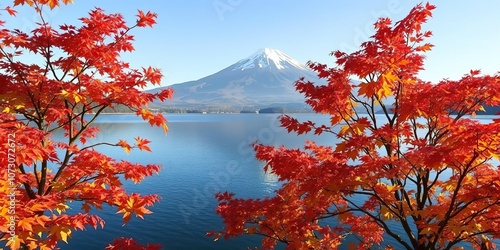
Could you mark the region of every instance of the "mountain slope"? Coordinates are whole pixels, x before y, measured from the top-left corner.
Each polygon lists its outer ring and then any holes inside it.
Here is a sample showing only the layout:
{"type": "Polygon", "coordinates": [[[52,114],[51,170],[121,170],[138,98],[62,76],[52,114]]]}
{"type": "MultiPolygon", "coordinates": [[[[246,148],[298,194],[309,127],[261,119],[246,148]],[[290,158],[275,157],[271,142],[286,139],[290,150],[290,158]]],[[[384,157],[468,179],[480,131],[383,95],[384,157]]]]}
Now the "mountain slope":
{"type": "Polygon", "coordinates": [[[294,84],[299,78],[304,77],[309,80],[314,81],[319,81],[315,73],[311,71],[308,67],[280,51],[273,49],[266,48],[258,51],[250,56],[235,63],[216,73],[195,81],[192,81],[171,85],[175,92],[173,101],[167,103],[178,107],[187,106],[195,107],[199,106],[208,107],[264,107],[274,105],[283,106],[300,103],[303,104],[304,100],[303,96],[295,91],[294,84]]]}

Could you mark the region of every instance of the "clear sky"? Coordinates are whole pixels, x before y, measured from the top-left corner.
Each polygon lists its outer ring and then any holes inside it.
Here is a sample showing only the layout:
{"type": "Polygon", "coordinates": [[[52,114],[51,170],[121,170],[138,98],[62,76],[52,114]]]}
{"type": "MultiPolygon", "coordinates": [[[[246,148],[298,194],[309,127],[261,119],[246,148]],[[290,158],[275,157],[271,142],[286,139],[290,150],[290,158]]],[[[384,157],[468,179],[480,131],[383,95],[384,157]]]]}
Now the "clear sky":
{"type": "MultiPolygon", "coordinates": [[[[331,51],[340,49],[349,52],[353,51],[372,34],[372,25],[379,16],[387,16],[396,21],[404,17],[419,1],[397,0],[375,1],[371,0],[341,1],[318,0],[312,1],[294,0],[217,0],[120,1],[74,0],[74,3],[47,14],[49,20],[58,24],[65,23],[77,24],[77,18],[85,16],[87,12],[95,7],[99,7],[110,13],[121,13],[132,22],[135,18],[137,9],[154,11],[159,15],[156,26],[152,29],[134,30],[136,51],[126,57],[135,67],[152,66],[161,68],[165,76],[162,86],[198,79],[214,73],[250,55],[261,48],[267,47],[281,50],[290,56],[304,63],[310,60],[333,65],[333,58],[328,55],[331,51]]],[[[430,3],[438,6],[424,28],[433,31],[434,35],[429,41],[436,46],[427,55],[425,70],[421,75],[424,80],[437,81],[444,78],[457,79],[472,69],[480,69],[488,75],[500,71],[500,0],[485,0],[483,1],[435,1],[430,3]]],[[[27,30],[36,19],[32,12],[20,8],[16,20],[7,26],[27,30]]]]}

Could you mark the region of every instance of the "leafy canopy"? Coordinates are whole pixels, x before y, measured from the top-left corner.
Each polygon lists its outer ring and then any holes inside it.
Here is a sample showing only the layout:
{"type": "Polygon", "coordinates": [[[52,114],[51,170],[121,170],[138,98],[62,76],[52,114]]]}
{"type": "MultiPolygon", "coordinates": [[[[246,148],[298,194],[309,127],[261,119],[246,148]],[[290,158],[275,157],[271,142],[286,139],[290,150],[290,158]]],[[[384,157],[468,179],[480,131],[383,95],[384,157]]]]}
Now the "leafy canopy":
{"type": "Polygon", "coordinates": [[[334,249],[347,246],[351,249],[365,249],[381,244],[389,249],[460,249],[460,242],[476,249],[494,249],[493,239],[500,239],[500,169],[492,163],[498,160],[500,140],[500,119],[487,123],[474,118],[475,113],[484,110],[483,105],[500,105],[500,76],[482,75],[475,69],[458,80],[445,79],[435,84],[418,79],[418,74],[423,68],[424,54],[433,47],[425,41],[432,33],[422,30],[422,26],[430,16],[434,6],[429,4],[420,4],[413,8],[405,18],[395,23],[388,18],[380,18],[375,24],[375,33],[370,40],[361,44],[360,50],[349,54],[339,51],[332,52],[337,66],[331,68],[322,63],[308,63],[327,83],[322,86],[302,79],[296,82],[296,89],[305,95],[308,103],[315,112],[329,115],[331,123],[322,125],[309,121],[301,122],[290,116],[281,116],[281,123],[289,132],[331,135],[334,146],[322,146],[309,141],[303,149],[293,149],[255,144],[256,157],[266,163],[265,170],[276,175],[283,184],[273,196],[260,199],[241,199],[228,192],[216,194],[219,201],[217,212],[224,219],[224,231],[208,233],[214,237],[233,237],[243,234],[253,234],[265,236],[262,241],[263,249],[273,249],[279,241],[290,249],[334,249]],[[384,239],[391,239],[396,245],[390,246],[383,243],[384,239]]]}
{"type": "MultiPolygon", "coordinates": [[[[155,100],[163,101],[171,97],[173,91],[169,89],[154,94],[141,91],[147,84],[160,85],[162,75],[159,69],[150,67],[135,69],[120,56],[124,53],[134,51],[132,30],[144,27],[152,27],[155,23],[156,13],[138,11],[136,22],[129,26],[121,14],[106,14],[102,9],[96,8],[80,19],[81,24],[77,26],[64,24],[56,27],[45,20],[43,8],[53,8],[59,5],[58,0],[16,0],[14,4],[27,4],[33,8],[41,20],[31,32],[9,28],[5,22],[0,20],[0,101],[0,173],[2,177],[0,181],[0,223],[1,239],[12,249],[54,249],[57,243],[62,241],[67,243],[74,230],[84,230],[88,227],[104,227],[104,220],[91,212],[108,205],[117,208],[117,213],[122,214],[124,223],[128,222],[132,215],[140,217],[152,213],[148,208],[158,201],[159,196],[127,193],[123,186],[123,178],[137,183],[159,171],[161,166],[152,164],[144,165],[111,158],[99,150],[106,146],[121,147],[128,153],[131,149],[150,150],[147,139],[137,137],[134,142],[121,141],[92,143],[87,139],[94,138],[101,131],[93,124],[101,113],[119,107],[126,108],[154,126],[162,127],[167,132],[166,119],[160,114],[154,114],[146,106],[155,100]],[[68,214],[70,202],[81,207],[68,214]],[[55,140],[54,133],[64,133],[64,140],[55,140]]],[[[140,246],[131,239],[121,238],[110,245],[109,249],[159,249],[156,245],[140,246]]],[[[14,8],[6,7],[5,11],[11,15],[17,14],[14,8]]],[[[63,0],[64,5],[73,1],[63,0]]]]}

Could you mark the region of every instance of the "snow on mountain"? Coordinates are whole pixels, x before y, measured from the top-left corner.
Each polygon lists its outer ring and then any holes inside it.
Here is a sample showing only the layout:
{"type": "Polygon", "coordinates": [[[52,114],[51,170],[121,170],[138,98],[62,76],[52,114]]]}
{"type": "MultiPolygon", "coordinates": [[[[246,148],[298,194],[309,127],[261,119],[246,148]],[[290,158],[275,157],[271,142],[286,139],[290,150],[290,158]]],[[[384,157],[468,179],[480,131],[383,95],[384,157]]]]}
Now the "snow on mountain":
{"type": "Polygon", "coordinates": [[[307,66],[297,61],[281,51],[275,49],[265,48],[256,52],[249,57],[241,60],[236,63],[232,69],[233,70],[244,70],[254,68],[269,68],[273,67],[279,70],[292,67],[308,70],[307,66]]]}
{"type": "Polygon", "coordinates": [[[304,105],[304,96],[295,90],[294,83],[302,77],[315,82],[319,81],[316,74],[306,66],[293,58],[278,50],[266,48],[254,53],[250,56],[235,63],[213,74],[197,80],[172,85],[174,92],[173,101],[158,105],[167,105],[171,107],[192,107],[197,108],[201,107],[205,108],[210,107],[229,107],[238,108],[253,107],[286,106],[291,104],[296,105],[304,105]]]}

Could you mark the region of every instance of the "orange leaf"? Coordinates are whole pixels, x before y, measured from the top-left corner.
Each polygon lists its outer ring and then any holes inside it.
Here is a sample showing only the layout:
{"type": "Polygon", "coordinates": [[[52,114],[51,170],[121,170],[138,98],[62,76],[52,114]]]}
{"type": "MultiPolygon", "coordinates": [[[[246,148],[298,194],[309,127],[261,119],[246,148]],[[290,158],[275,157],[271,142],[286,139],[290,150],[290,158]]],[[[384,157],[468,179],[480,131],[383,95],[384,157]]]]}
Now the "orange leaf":
{"type": "Polygon", "coordinates": [[[35,3],[31,0],[14,0],[14,6],[19,5],[24,5],[25,3],[31,6],[35,3]]]}
{"type": "Polygon", "coordinates": [[[118,141],[117,145],[122,147],[125,151],[128,155],[129,154],[132,147],[125,141],[123,140],[119,140],[119,143],[118,141]]]}
{"type": "Polygon", "coordinates": [[[12,239],[8,240],[6,246],[10,246],[10,249],[12,250],[16,250],[20,249],[20,248],[22,241],[16,234],[12,239]]]}
{"type": "Polygon", "coordinates": [[[17,224],[18,226],[19,227],[26,231],[30,231],[29,232],[33,231],[32,224],[35,220],[34,218],[24,218],[20,220],[19,220],[17,224]]]}
{"type": "Polygon", "coordinates": [[[146,145],[150,143],[150,141],[145,139],[142,139],[138,137],[136,139],[135,137],[136,143],[137,145],[140,150],[143,150],[151,152],[151,149],[146,145]]]}

